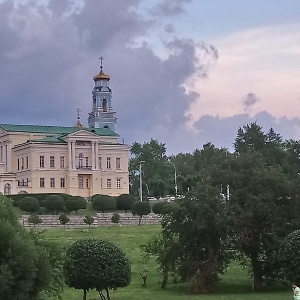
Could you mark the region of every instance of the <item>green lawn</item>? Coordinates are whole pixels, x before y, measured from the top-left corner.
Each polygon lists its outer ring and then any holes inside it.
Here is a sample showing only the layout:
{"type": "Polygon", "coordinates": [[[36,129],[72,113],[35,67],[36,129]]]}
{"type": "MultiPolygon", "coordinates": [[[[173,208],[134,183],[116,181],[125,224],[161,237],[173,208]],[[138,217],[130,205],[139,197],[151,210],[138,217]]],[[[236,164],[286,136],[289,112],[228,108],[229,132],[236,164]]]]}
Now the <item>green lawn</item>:
{"type": "MultiPolygon", "coordinates": [[[[247,277],[247,271],[241,268],[236,264],[232,264],[218,286],[215,294],[205,295],[191,295],[187,294],[183,286],[169,285],[165,291],[161,290],[159,284],[160,277],[153,260],[148,266],[149,274],[148,272],[147,288],[141,287],[142,281],[138,272],[143,271],[144,265],[139,245],[147,242],[151,237],[160,231],[160,227],[152,225],[140,225],[142,226],[119,227],[121,226],[111,227],[102,227],[87,229],[50,229],[45,232],[49,239],[61,244],[65,245],[79,239],[90,237],[108,240],[116,244],[125,251],[132,263],[132,281],[129,287],[111,292],[111,299],[136,300],[140,299],[147,300],[182,300],[187,298],[191,298],[205,300],[238,300],[242,299],[265,300],[278,300],[291,299],[291,292],[289,288],[284,288],[280,291],[274,292],[255,293],[251,291],[251,281],[247,277]]],[[[63,300],[82,300],[82,291],[71,289],[66,287],[63,296],[63,300]]],[[[91,291],[88,295],[88,299],[99,299],[98,295],[91,291]]]]}

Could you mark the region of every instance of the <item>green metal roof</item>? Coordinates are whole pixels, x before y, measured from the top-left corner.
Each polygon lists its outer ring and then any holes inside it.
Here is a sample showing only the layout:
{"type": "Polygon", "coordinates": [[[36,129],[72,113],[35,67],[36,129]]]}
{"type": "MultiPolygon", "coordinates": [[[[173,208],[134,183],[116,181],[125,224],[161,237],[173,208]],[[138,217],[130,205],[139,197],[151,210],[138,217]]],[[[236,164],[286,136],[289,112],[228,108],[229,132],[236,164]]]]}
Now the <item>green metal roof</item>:
{"type": "Polygon", "coordinates": [[[8,132],[17,132],[38,133],[50,134],[61,135],[65,135],[76,132],[81,130],[85,130],[96,134],[100,136],[118,136],[118,134],[108,128],[84,128],[80,129],[76,127],[72,127],[52,126],[30,125],[22,125],[4,124],[0,124],[0,128],[8,132]]]}
{"type": "Polygon", "coordinates": [[[34,140],[30,140],[30,142],[39,143],[62,143],[66,144],[66,143],[62,138],[61,140],[61,136],[48,136],[42,139],[34,140]]]}

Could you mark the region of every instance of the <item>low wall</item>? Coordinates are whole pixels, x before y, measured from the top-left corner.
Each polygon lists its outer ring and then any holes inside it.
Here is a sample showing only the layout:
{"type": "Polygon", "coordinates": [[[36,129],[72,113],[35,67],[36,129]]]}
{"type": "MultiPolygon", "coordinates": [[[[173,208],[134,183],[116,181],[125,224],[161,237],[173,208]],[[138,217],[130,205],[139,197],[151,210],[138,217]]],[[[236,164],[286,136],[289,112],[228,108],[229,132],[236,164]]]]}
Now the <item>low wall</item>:
{"type": "MultiPolygon", "coordinates": [[[[94,217],[94,223],[90,227],[107,226],[112,226],[115,224],[111,222],[111,218],[114,213],[98,213],[92,217],[94,217]]],[[[54,227],[62,227],[59,221],[59,215],[40,215],[42,223],[35,226],[37,227],[49,228],[54,227]]],[[[125,226],[129,226],[138,225],[139,218],[138,216],[134,216],[130,213],[120,213],[120,220],[119,225],[125,226]]],[[[64,226],[67,228],[72,228],[89,227],[83,222],[84,216],[79,216],[69,215],[70,221],[64,226]]],[[[143,216],[141,224],[160,224],[161,217],[156,214],[150,213],[149,215],[143,216]]],[[[29,215],[22,215],[19,219],[20,224],[26,227],[34,227],[34,225],[28,223],[28,219],[29,215]]]]}

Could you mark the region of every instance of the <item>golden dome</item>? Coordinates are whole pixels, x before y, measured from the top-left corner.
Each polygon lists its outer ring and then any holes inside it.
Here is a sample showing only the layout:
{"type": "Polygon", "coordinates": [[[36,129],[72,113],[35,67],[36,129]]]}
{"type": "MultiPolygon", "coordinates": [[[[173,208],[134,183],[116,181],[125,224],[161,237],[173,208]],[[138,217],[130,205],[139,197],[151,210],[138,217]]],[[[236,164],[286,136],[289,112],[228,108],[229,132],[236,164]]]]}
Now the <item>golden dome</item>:
{"type": "Polygon", "coordinates": [[[94,76],[93,79],[95,81],[104,79],[106,80],[110,80],[110,76],[104,73],[101,67],[100,73],[94,76]]]}

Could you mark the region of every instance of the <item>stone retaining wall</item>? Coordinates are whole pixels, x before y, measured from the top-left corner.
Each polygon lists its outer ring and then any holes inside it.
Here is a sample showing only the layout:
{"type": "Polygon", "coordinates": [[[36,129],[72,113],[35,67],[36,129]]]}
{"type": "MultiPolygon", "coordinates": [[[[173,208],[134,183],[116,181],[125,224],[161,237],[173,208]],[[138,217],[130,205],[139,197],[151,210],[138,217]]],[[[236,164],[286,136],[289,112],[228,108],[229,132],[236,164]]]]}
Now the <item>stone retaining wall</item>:
{"type": "MultiPolygon", "coordinates": [[[[112,226],[115,224],[111,222],[111,218],[114,213],[98,213],[94,216],[94,223],[90,227],[107,226],[112,226]]],[[[41,215],[42,223],[35,226],[38,227],[48,228],[55,227],[62,227],[59,221],[59,215],[41,215]]],[[[120,213],[120,220],[119,224],[124,226],[128,226],[137,225],[139,218],[138,216],[134,216],[130,213],[120,213]]],[[[87,227],[83,220],[85,216],[76,216],[70,215],[72,216],[68,216],[71,220],[64,226],[67,228],[74,228],[87,227]]],[[[160,224],[160,216],[156,214],[150,213],[149,215],[143,216],[141,224],[160,224]]],[[[28,219],[29,215],[22,215],[19,219],[20,224],[26,227],[33,227],[33,224],[28,224],[28,219]]]]}

